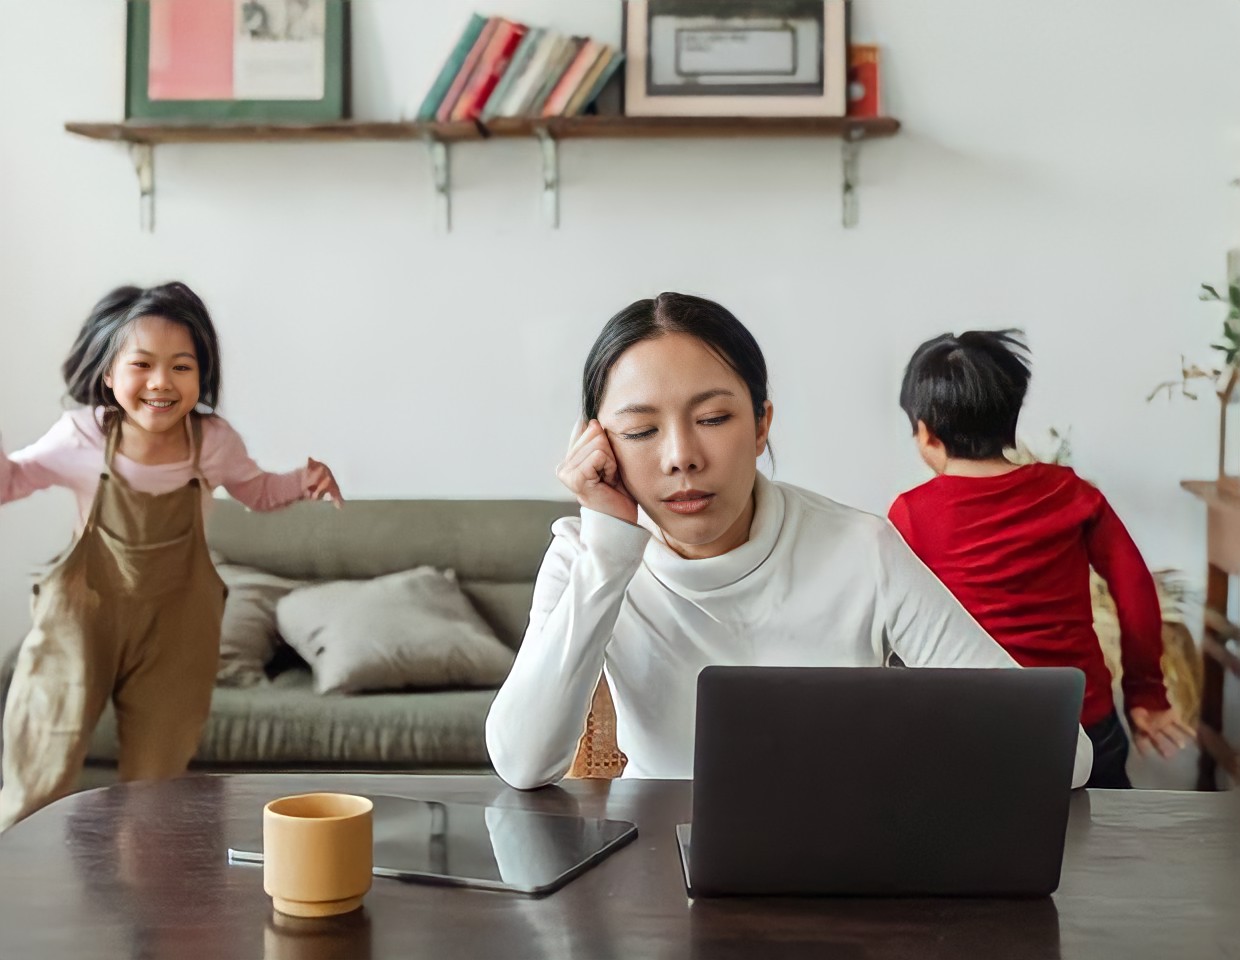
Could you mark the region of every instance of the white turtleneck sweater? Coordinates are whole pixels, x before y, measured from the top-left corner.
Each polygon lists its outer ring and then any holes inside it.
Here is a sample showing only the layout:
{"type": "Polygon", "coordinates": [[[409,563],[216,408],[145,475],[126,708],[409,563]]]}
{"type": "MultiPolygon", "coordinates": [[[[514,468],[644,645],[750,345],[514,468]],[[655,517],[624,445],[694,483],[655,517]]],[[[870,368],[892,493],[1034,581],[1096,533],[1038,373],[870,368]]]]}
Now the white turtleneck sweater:
{"type": "MultiPolygon", "coordinates": [[[[618,744],[629,758],[624,777],[686,779],[692,776],[696,683],[699,670],[710,664],[762,666],[882,666],[893,651],[909,666],[1017,668],[1016,664],[924,566],[885,520],[758,474],[749,541],[714,559],[685,560],[645,528],[584,508],[579,518],[559,519],[535,584],[529,625],[510,674],[492,705],[486,724],[487,747],[497,773],[512,786],[527,789],[558,781],[570,767],[601,671],[606,674],[615,704],[618,744]]],[[[1081,730],[1072,786],[1084,785],[1092,765],[1092,745],[1081,730]]]]}

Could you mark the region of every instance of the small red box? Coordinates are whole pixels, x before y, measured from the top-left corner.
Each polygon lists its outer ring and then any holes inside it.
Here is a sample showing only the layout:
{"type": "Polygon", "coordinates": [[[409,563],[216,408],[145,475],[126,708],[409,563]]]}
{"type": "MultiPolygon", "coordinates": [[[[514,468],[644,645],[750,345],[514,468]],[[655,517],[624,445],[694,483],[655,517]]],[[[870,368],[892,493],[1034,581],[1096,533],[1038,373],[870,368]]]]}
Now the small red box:
{"type": "Polygon", "coordinates": [[[881,117],[879,50],[877,45],[853,44],[849,49],[848,90],[848,104],[847,115],[853,117],[881,117]]]}

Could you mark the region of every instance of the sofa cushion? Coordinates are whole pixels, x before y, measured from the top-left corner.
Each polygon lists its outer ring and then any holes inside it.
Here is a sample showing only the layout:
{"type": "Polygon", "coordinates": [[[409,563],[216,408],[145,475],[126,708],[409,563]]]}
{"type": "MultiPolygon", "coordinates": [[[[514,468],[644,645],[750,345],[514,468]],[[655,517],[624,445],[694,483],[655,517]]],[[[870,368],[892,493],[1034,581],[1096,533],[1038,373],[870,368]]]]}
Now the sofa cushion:
{"type": "Polygon", "coordinates": [[[477,610],[491,627],[497,637],[507,646],[515,650],[519,648],[528,623],[533,591],[533,581],[511,582],[471,581],[462,580],[461,585],[463,591],[477,610]]]}
{"type": "Polygon", "coordinates": [[[513,651],[502,644],[463,594],[453,574],[425,567],[362,581],[337,581],[300,588],[284,596],[276,606],[280,634],[314,670],[316,688],[321,694],[416,688],[497,687],[505,678],[513,660],[513,651]]]}
{"type": "Polygon", "coordinates": [[[424,566],[455,570],[462,581],[533,582],[551,538],[550,525],[560,517],[578,515],[579,507],[572,501],[518,500],[351,500],[342,511],[320,502],[302,502],[271,513],[252,513],[234,501],[220,500],[214,504],[208,520],[208,542],[220,560],[256,567],[284,577],[318,581],[368,578],[424,566]]]}
{"type": "MultiPolygon", "coordinates": [[[[489,762],[484,737],[484,724],[495,690],[479,690],[376,694],[325,698],[315,693],[309,669],[287,670],[262,689],[215,688],[209,720],[195,762],[220,765],[247,764],[274,766],[327,765],[360,769],[389,766],[399,768],[488,766],[489,762]]],[[[114,762],[118,753],[114,713],[109,705],[91,742],[89,760],[114,762]]]]}
{"type": "Polygon", "coordinates": [[[296,587],[306,585],[301,581],[286,579],[248,566],[220,563],[216,569],[228,589],[221,628],[220,653],[217,683],[224,686],[246,687],[259,685],[267,681],[265,668],[275,654],[279,644],[276,616],[276,603],[296,587]]]}

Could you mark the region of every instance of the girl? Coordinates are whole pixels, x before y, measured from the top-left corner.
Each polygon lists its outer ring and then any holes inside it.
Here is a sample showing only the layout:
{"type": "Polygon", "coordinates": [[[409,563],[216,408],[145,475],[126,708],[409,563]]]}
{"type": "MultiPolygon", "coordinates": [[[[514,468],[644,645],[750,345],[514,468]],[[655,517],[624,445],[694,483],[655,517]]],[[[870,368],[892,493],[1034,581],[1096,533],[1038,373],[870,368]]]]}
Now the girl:
{"type": "Polygon", "coordinates": [[[231,425],[213,412],[220,400],[221,374],[216,333],[204,303],[183,283],[146,288],[122,287],[103,297],[86,320],[62,369],[70,397],[83,407],[65,413],[43,438],[9,458],[0,453],[0,504],[56,484],[74,491],[80,516],[75,544],[34,588],[33,629],[22,645],[4,715],[3,786],[0,790],[0,831],[70,791],[83,762],[89,738],[108,699],[114,702],[120,743],[119,772],[123,780],[173,777],[183,772],[196,749],[208,712],[216,668],[225,589],[208,556],[202,518],[217,485],[254,510],[274,510],[304,498],[342,500],[330,469],[311,459],[303,469],[278,475],[259,470],[231,425]]]}
{"type": "MultiPolygon", "coordinates": [[[[894,652],[911,666],[1014,667],[1014,663],[924,567],[885,521],[792,486],[767,480],[755,467],[765,449],[773,417],[764,358],[749,331],[719,303],[679,294],[665,294],[626,307],[608,322],[587,358],[583,380],[583,425],[556,474],[581,504],[580,517],[560,520],[536,581],[530,623],[511,673],[494,702],[485,725],[489,752],[497,772],[514,787],[531,788],[560,779],[571,763],[600,673],[614,692],[618,746],[628,755],[625,777],[691,778],[696,675],[707,664],[834,666],[879,666],[894,652]]],[[[1073,782],[1078,787],[1088,775],[1092,750],[1081,733],[1073,782]]]]}

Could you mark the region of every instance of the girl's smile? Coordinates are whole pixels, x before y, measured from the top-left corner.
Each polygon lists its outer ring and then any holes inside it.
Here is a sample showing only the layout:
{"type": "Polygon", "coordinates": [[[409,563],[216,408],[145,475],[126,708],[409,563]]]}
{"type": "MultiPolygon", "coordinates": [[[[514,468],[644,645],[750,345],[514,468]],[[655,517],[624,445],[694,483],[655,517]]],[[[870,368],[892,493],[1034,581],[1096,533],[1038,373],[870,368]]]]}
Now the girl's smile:
{"type": "Polygon", "coordinates": [[[149,463],[176,462],[184,456],[186,441],[183,431],[175,429],[197,405],[201,392],[199,364],[191,333],[185,325],[154,315],[140,317],[134,324],[126,341],[104,381],[124,413],[121,448],[127,457],[149,463]]]}

